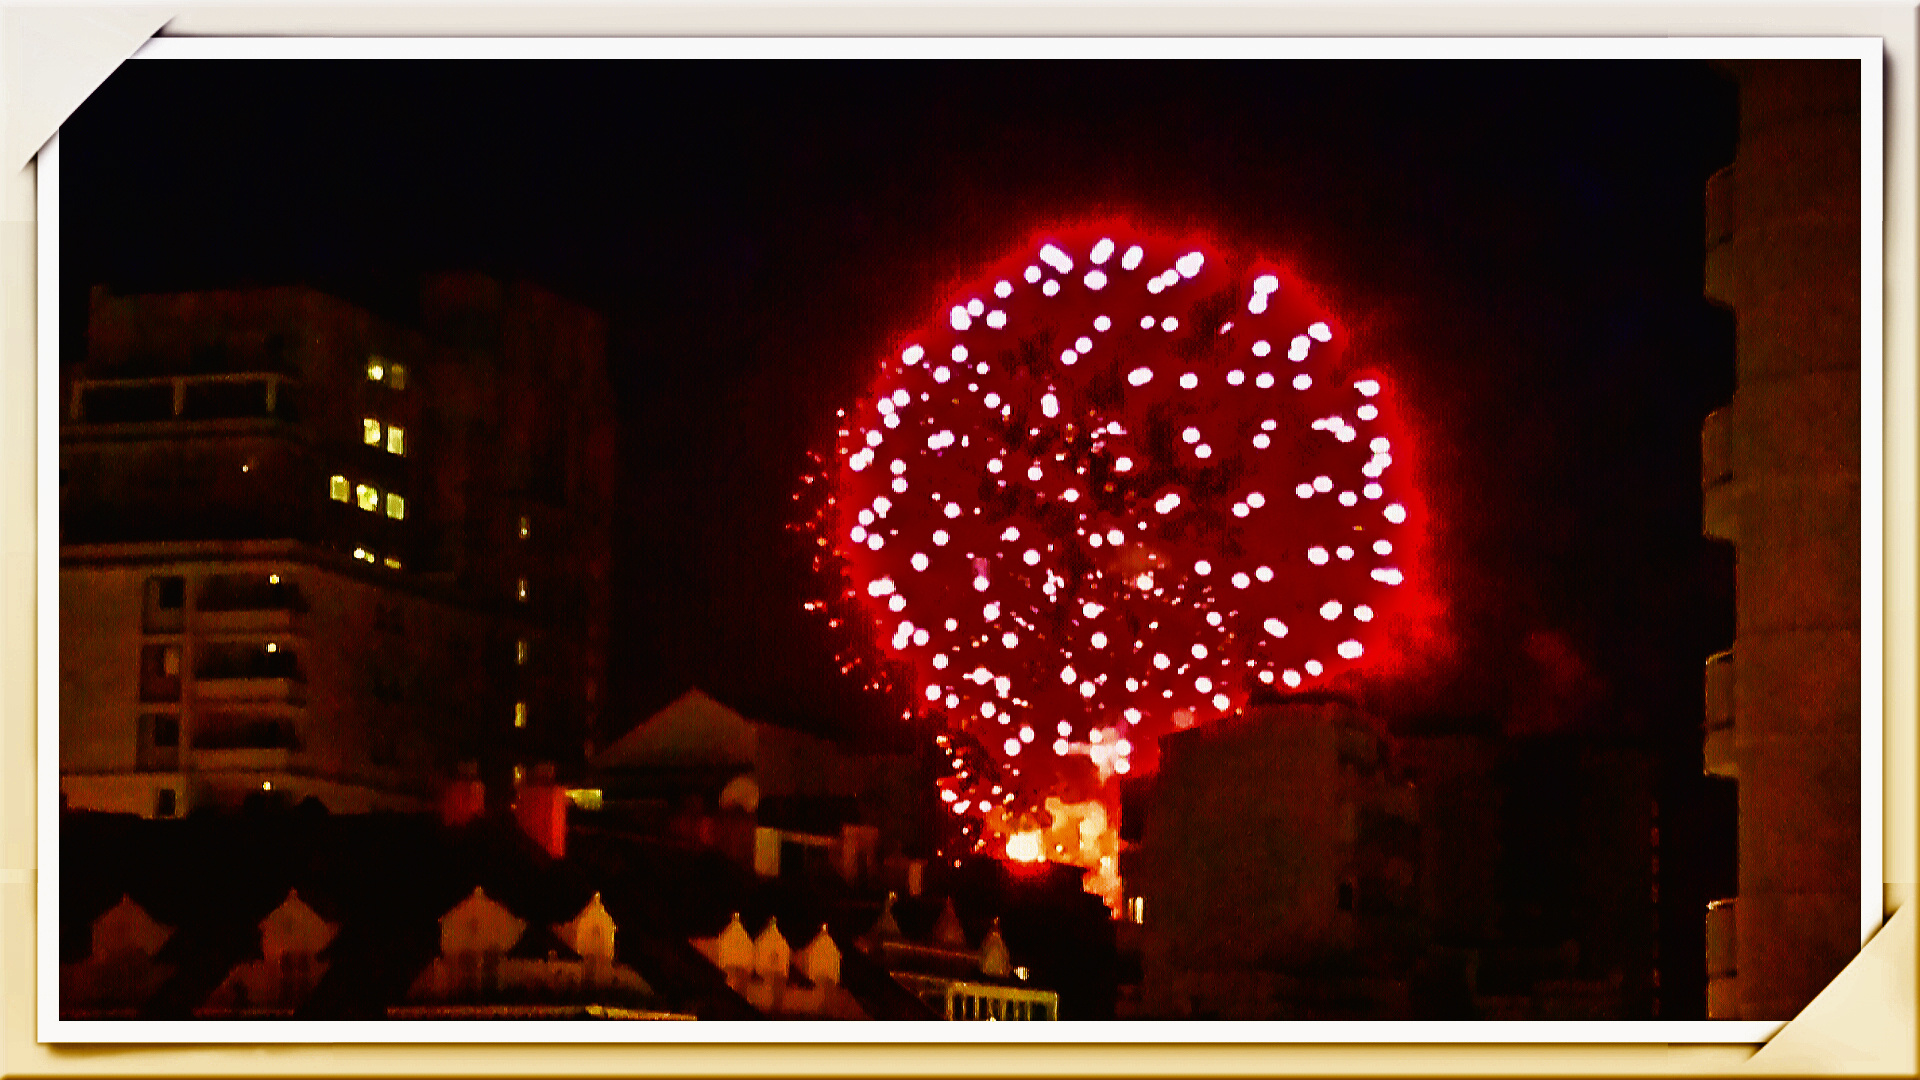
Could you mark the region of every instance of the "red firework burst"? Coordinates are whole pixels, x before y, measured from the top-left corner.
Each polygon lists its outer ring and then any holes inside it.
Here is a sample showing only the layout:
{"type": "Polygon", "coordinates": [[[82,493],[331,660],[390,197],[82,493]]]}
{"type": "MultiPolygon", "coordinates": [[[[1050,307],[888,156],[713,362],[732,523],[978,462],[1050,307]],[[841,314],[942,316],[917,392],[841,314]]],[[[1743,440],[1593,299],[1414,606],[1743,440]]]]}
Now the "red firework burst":
{"type": "MultiPolygon", "coordinates": [[[[992,804],[1010,802],[998,781],[1083,756],[1105,772],[1130,770],[1136,744],[1241,706],[1258,687],[1297,688],[1365,663],[1404,579],[1412,501],[1395,483],[1395,444],[1382,374],[1351,364],[1341,328],[1280,265],[1257,259],[1240,266],[1205,243],[1172,241],[1111,224],[1053,231],[979,278],[885,360],[867,397],[843,413],[827,475],[833,494],[813,523],[851,602],[929,709],[945,712],[952,732],[996,760],[992,804]]],[[[957,791],[948,804],[984,802],[980,792],[957,791]]],[[[977,759],[957,772],[985,773],[977,759]]]]}

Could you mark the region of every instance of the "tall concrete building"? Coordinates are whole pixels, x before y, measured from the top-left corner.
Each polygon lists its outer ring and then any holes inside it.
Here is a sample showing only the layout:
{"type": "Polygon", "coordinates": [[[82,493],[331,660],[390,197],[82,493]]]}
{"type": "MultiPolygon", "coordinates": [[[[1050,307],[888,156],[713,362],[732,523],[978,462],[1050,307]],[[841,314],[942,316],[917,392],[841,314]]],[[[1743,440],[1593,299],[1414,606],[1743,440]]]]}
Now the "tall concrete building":
{"type": "Polygon", "coordinates": [[[1383,725],[1341,697],[1305,693],[1163,739],[1160,769],[1141,841],[1127,863],[1129,917],[1141,923],[1141,1014],[1159,1018],[1280,1019],[1389,1019],[1409,1016],[1408,979],[1418,945],[1420,836],[1416,791],[1395,774],[1383,725]]]}
{"type": "Polygon", "coordinates": [[[577,760],[604,696],[613,434],[600,318],[543,290],[465,274],[427,279],[413,313],[392,320],[305,286],[122,296],[98,287],[91,298],[86,354],[61,366],[61,793],[66,806],[166,816],[260,799],[320,802],[335,811],[428,807],[461,761],[475,761],[504,787],[538,760],[577,760]]]}
{"type": "Polygon", "coordinates": [[[1861,566],[1860,71],[1855,61],[1767,61],[1730,65],[1740,84],[1737,157],[1707,184],[1706,294],[1735,313],[1736,389],[1730,404],[1708,416],[1703,433],[1704,529],[1735,547],[1736,634],[1734,647],[1708,660],[1705,768],[1738,785],[1738,897],[1717,902],[1708,912],[1708,1013],[1713,1018],[1790,1019],[1859,951],[1860,893],[1861,566]]]}

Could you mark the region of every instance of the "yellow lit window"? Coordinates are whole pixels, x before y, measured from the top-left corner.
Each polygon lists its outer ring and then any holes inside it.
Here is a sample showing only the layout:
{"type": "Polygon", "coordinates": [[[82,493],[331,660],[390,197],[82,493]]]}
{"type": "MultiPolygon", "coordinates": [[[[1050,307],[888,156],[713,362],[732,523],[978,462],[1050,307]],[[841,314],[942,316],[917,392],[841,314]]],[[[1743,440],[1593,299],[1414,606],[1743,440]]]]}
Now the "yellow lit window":
{"type": "Polygon", "coordinates": [[[520,539],[524,540],[528,538],[530,534],[530,518],[524,515],[519,518],[518,527],[518,535],[520,539]]]}
{"type": "Polygon", "coordinates": [[[528,658],[529,648],[528,643],[526,639],[519,639],[516,643],[516,663],[522,665],[526,664],[528,658]]]}
{"type": "Polygon", "coordinates": [[[386,514],[390,519],[401,520],[405,518],[405,505],[404,500],[399,494],[388,493],[386,497],[386,514]]]}
{"type": "Polygon", "coordinates": [[[525,780],[525,765],[515,764],[512,771],[513,781],[517,786],[525,780]]]}
{"type": "Polygon", "coordinates": [[[526,601],[528,597],[528,585],[526,577],[520,577],[517,583],[517,598],[521,601],[526,601]]]}
{"type": "Polygon", "coordinates": [[[384,361],[377,356],[371,358],[366,368],[367,376],[370,381],[382,381],[386,375],[386,367],[384,361]]]}
{"type": "Polygon", "coordinates": [[[404,390],[406,386],[406,368],[398,363],[391,365],[389,372],[389,384],[393,390],[404,390]]]}
{"type": "Polygon", "coordinates": [[[351,485],[344,475],[333,475],[330,480],[330,494],[332,499],[343,502],[351,502],[351,485]]]}
{"type": "Polygon", "coordinates": [[[398,570],[402,568],[402,564],[399,559],[391,556],[386,556],[383,561],[388,568],[398,570]]]}
{"type": "Polygon", "coordinates": [[[405,455],[405,439],[404,430],[396,425],[388,425],[386,436],[386,448],[389,453],[399,455],[405,455]]]}
{"type": "Polygon", "coordinates": [[[527,707],[525,702],[516,702],[514,708],[514,726],[517,728],[525,728],[527,720],[527,707]]]}
{"type": "Polygon", "coordinates": [[[377,489],[369,485],[361,484],[355,487],[357,505],[362,509],[371,512],[377,511],[379,507],[379,493],[377,489]]]}
{"type": "Polygon", "coordinates": [[[380,445],[382,438],[382,425],[380,420],[366,417],[363,421],[363,442],[367,445],[376,446],[380,445]]]}

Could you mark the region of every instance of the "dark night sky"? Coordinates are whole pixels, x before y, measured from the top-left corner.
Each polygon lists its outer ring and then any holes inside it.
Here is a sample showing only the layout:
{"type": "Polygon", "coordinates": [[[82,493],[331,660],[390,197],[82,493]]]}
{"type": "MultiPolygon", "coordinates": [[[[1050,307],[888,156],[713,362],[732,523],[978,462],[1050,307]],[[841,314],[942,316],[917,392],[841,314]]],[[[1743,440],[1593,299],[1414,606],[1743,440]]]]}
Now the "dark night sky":
{"type": "Polygon", "coordinates": [[[1595,725],[1698,748],[1699,662],[1731,637],[1730,571],[1699,537],[1698,425],[1732,390],[1731,320],[1701,300],[1703,181],[1733,154],[1732,83],[1701,63],[536,64],[143,61],[126,64],[63,129],[62,329],[78,345],[89,283],[186,289],[244,282],[316,281],[380,307],[419,269],[473,267],[541,282],[608,315],[624,471],[616,524],[615,724],[630,722],[691,681],[746,710],[834,728],[879,723],[880,709],[842,681],[800,605],[805,559],[783,528],[796,475],[894,335],[925,319],[951,283],[1058,217],[1118,211],[1146,223],[1198,223],[1238,247],[1287,259],[1356,330],[1356,346],[1393,370],[1417,421],[1438,591],[1450,606],[1456,665],[1419,685],[1413,703],[1430,714],[1491,714],[1513,729],[1595,725]]]}

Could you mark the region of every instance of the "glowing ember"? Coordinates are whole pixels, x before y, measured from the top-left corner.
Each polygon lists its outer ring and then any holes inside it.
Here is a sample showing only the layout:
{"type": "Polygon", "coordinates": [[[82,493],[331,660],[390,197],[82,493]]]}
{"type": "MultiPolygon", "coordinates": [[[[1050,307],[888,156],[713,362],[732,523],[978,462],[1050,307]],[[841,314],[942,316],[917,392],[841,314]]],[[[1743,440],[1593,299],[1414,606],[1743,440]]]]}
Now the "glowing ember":
{"type": "Polygon", "coordinates": [[[1042,834],[1037,830],[1016,833],[1008,838],[1006,845],[1006,854],[1009,859],[1025,862],[1038,862],[1043,861],[1042,834]]]}
{"type": "Polygon", "coordinates": [[[939,305],[925,327],[889,351],[866,398],[844,412],[826,475],[836,496],[821,505],[814,531],[846,577],[837,599],[863,615],[899,673],[946,713],[956,801],[982,823],[996,816],[1009,859],[1057,858],[1017,816],[1038,823],[1039,800],[1070,773],[1127,773],[1136,744],[1242,706],[1251,690],[1298,686],[1379,659],[1382,616],[1394,612],[1404,576],[1399,556],[1419,504],[1396,480],[1389,449],[1402,442],[1383,375],[1351,365],[1340,329],[1283,267],[1260,259],[1244,264],[1215,248],[1110,225],[1053,231],[939,305]]]}

